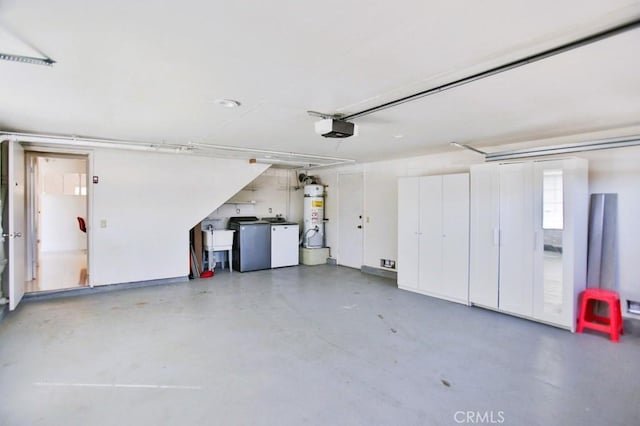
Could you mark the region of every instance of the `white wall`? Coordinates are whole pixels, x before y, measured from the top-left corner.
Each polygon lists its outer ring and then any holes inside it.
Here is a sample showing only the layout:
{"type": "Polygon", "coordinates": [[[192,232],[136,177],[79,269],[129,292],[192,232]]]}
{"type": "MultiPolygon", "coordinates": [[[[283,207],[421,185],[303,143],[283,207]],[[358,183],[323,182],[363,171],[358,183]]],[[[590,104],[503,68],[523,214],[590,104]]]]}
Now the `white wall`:
{"type": "Polygon", "coordinates": [[[582,157],[589,159],[589,180],[591,193],[618,193],[618,283],[623,305],[623,313],[626,309],[626,299],[640,301],[640,173],[640,147],[625,148],[585,153],[581,154],[582,157]]]}
{"type": "MultiPolygon", "coordinates": [[[[188,274],[188,230],[208,215],[235,215],[235,205],[230,212],[218,209],[226,200],[256,200],[256,205],[242,207],[242,214],[265,216],[283,214],[292,220],[300,222],[302,217],[302,190],[296,190],[297,180],[293,170],[268,170],[266,165],[249,165],[247,161],[164,154],[95,150],[92,158],[93,174],[99,176],[101,182],[90,187],[93,192],[92,213],[89,226],[92,233],[90,279],[96,285],[184,276],[188,274]],[[246,186],[256,190],[239,191],[246,186]],[[106,220],[106,227],[99,226],[102,220],[106,220]],[[283,188],[288,181],[289,192],[283,188]]],[[[337,245],[337,175],[342,172],[362,172],[364,176],[364,240],[363,265],[378,268],[380,258],[397,259],[397,177],[414,176],[468,171],[470,164],[481,162],[483,157],[471,152],[461,150],[455,152],[311,171],[327,186],[326,217],[330,219],[326,227],[328,244],[335,259],[340,255],[337,245]]],[[[619,194],[619,288],[623,299],[640,300],[640,243],[640,228],[637,224],[637,213],[640,209],[640,147],[582,153],[578,156],[589,159],[590,192],[610,192],[619,194]]]]}
{"type": "Polygon", "coordinates": [[[380,162],[367,163],[345,167],[312,171],[311,174],[320,176],[323,184],[328,185],[326,203],[326,217],[330,218],[325,228],[327,236],[327,245],[331,247],[331,257],[340,258],[337,233],[339,219],[337,202],[338,198],[338,174],[345,173],[362,172],[364,179],[364,207],[363,236],[364,240],[363,255],[363,265],[379,268],[381,258],[397,260],[397,177],[463,172],[469,170],[469,165],[483,157],[468,151],[458,151],[453,153],[440,154],[380,162]]]}
{"type": "Polygon", "coordinates": [[[99,176],[99,184],[91,184],[92,198],[89,227],[90,236],[90,283],[97,285],[178,277],[189,275],[189,230],[258,175],[267,169],[269,165],[257,164],[251,165],[245,160],[222,159],[173,154],[111,150],[95,150],[92,157],[93,175],[99,176]]]}
{"type": "Polygon", "coordinates": [[[39,234],[39,238],[41,242],[40,247],[42,252],[77,251],[86,249],[87,243],[86,234],[81,231],[76,217],[81,217],[86,218],[86,197],[65,195],[55,195],[45,194],[41,196],[40,205],[41,216],[39,234]]]}
{"type": "Polygon", "coordinates": [[[271,217],[281,215],[294,222],[300,222],[302,218],[301,208],[302,204],[302,189],[295,189],[298,185],[295,170],[270,168],[263,173],[235,194],[224,204],[207,216],[212,219],[223,219],[220,223],[220,227],[226,227],[226,219],[233,216],[244,216],[271,217]],[[250,200],[254,204],[243,204],[250,200]]]}
{"type": "MultiPolygon", "coordinates": [[[[380,269],[380,258],[397,260],[397,177],[467,172],[470,164],[482,162],[483,157],[474,153],[460,150],[452,153],[430,155],[405,159],[361,164],[347,167],[319,170],[312,173],[320,176],[323,183],[329,185],[326,202],[327,216],[331,219],[326,226],[327,243],[331,248],[331,256],[339,259],[340,253],[337,244],[337,224],[340,219],[337,215],[337,177],[339,173],[359,171],[364,174],[364,216],[363,232],[364,242],[363,265],[380,269]]],[[[580,153],[575,155],[589,160],[589,184],[591,193],[611,192],[618,193],[619,259],[619,290],[624,304],[627,299],[640,300],[640,239],[640,227],[638,220],[640,209],[640,147],[580,153]]],[[[500,147],[491,150],[499,151],[500,147]]]]}

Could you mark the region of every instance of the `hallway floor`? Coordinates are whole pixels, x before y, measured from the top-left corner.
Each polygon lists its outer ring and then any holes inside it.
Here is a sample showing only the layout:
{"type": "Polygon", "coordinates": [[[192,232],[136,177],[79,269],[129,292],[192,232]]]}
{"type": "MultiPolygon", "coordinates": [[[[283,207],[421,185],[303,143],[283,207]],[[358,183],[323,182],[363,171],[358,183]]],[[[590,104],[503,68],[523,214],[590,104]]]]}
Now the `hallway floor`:
{"type": "Polygon", "coordinates": [[[80,287],[87,285],[87,254],[86,250],[78,250],[76,251],[46,252],[40,254],[36,274],[38,278],[27,282],[25,288],[27,293],[56,290],[80,287]]]}
{"type": "Polygon", "coordinates": [[[0,323],[0,415],[3,425],[211,425],[215,424],[288,425],[455,425],[469,416],[489,416],[508,425],[640,425],[640,357],[640,329],[629,329],[618,345],[595,333],[581,335],[481,309],[451,303],[396,289],[394,282],[346,268],[324,265],[242,273],[216,272],[215,278],[84,296],[24,302],[0,323]]]}

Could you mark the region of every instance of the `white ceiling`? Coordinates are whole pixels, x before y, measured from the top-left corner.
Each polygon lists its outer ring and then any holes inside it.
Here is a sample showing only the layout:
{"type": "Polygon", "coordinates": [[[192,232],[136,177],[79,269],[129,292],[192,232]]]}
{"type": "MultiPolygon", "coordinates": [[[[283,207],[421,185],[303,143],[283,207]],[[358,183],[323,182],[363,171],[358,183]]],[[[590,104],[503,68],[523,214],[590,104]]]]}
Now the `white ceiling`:
{"type": "Polygon", "coordinates": [[[194,142],[350,158],[364,161],[415,155],[449,148],[450,140],[482,146],[640,125],[640,30],[635,30],[511,71],[355,120],[360,129],[360,136],[338,141],[315,136],[309,110],[348,114],[519,58],[640,16],[640,1],[564,0],[333,1],[313,2],[297,0],[246,1],[198,0],[165,1],[7,0],[0,2],[0,25],[57,61],[54,68],[0,61],[0,128],[5,130],[172,143],[194,142]],[[225,109],[212,102],[219,98],[232,98],[243,102],[239,109],[225,109]]]}

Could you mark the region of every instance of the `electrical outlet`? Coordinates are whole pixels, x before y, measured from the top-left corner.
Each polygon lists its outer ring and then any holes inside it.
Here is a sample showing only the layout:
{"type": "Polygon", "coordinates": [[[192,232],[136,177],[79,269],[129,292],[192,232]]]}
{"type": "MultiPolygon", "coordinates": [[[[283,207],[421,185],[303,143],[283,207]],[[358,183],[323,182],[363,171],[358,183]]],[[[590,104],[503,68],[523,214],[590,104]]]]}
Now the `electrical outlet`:
{"type": "Polygon", "coordinates": [[[380,266],[385,268],[394,269],[396,268],[396,263],[394,260],[386,259],[380,259],[380,266]]]}

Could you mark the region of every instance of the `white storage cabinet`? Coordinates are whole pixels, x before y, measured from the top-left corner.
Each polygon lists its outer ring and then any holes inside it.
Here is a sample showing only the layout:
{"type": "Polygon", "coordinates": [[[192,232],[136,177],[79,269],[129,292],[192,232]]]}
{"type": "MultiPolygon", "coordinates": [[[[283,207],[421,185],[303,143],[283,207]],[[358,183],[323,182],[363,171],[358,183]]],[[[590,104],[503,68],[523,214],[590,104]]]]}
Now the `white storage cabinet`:
{"type": "Polygon", "coordinates": [[[547,323],[574,331],[578,294],[585,288],[586,272],[588,205],[588,168],[586,159],[570,159],[499,164],[493,163],[471,166],[471,218],[469,299],[472,304],[547,323]]]}
{"type": "Polygon", "coordinates": [[[468,305],[469,239],[469,173],[447,175],[399,178],[398,194],[398,287],[407,290],[468,305]]]}

